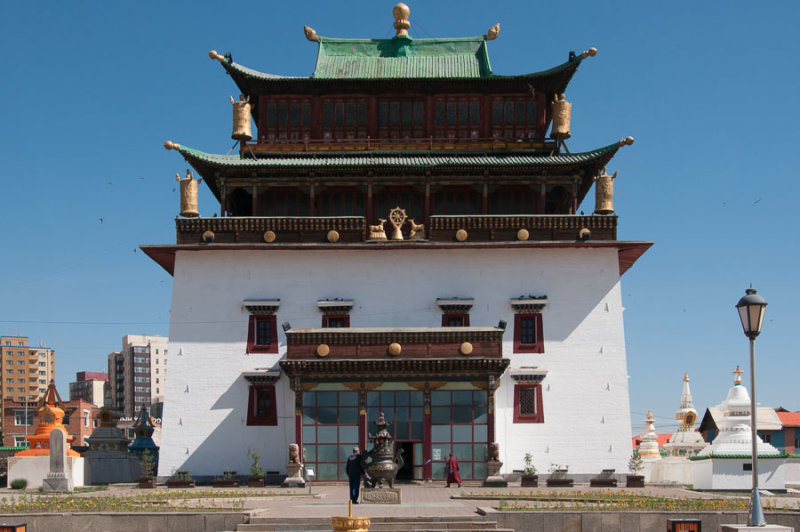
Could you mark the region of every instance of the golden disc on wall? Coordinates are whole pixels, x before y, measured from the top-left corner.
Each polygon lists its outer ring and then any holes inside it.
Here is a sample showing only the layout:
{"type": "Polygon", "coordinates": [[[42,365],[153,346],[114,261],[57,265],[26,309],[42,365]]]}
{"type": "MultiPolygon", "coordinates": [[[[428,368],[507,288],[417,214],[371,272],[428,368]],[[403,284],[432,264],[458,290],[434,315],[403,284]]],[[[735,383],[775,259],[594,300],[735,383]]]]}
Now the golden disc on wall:
{"type": "Polygon", "coordinates": [[[265,242],[270,243],[274,242],[276,239],[276,233],[270,230],[269,230],[264,233],[263,238],[265,242]]]}
{"type": "Polygon", "coordinates": [[[330,349],[328,345],[326,344],[319,344],[316,349],[316,351],[317,355],[321,357],[325,357],[330,353],[330,349]]]}
{"type": "Polygon", "coordinates": [[[523,228],[524,229],[520,229],[517,233],[517,239],[521,241],[527,241],[529,238],[529,234],[528,230],[523,228]]]}
{"type": "Polygon", "coordinates": [[[401,353],[402,349],[401,345],[398,343],[394,342],[389,345],[388,349],[388,353],[393,356],[397,356],[401,353]]]}
{"type": "Polygon", "coordinates": [[[338,232],[334,230],[332,230],[328,232],[327,236],[327,240],[332,243],[334,243],[338,241],[340,236],[338,232]]]}
{"type": "Polygon", "coordinates": [[[466,355],[470,355],[473,351],[473,347],[471,343],[469,342],[463,342],[460,346],[459,350],[461,354],[466,355]]]}
{"type": "Polygon", "coordinates": [[[455,236],[457,241],[461,242],[465,241],[468,237],[468,235],[467,231],[463,229],[458,229],[455,236]]]}

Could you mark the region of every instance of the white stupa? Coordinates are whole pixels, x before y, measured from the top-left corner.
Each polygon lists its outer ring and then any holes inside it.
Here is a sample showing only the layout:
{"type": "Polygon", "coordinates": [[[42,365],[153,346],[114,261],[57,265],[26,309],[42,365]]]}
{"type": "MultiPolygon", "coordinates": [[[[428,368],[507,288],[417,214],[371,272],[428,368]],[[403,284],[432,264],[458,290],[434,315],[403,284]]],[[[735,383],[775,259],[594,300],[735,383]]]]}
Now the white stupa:
{"type": "MultiPolygon", "coordinates": [[[[697,456],[708,456],[723,457],[728,456],[751,457],[752,442],[751,433],[750,398],[747,388],[743,386],[741,378],[742,371],[738,366],[733,373],[736,375],[733,386],[729,389],[726,399],[717,407],[723,416],[717,422],[719,434],[714,440],[699,452],[697,456]]],[[[757,450],[759,456],[778,456],[783,454],[771,444],[763,442],[761,438],[757,436],[757,450]]]]}
{"type": "Polygon", "coordinates": [[[668,455],[686,457],[695,455],[705,447],[706,443],[700,433],[693,428],[698,416],[693,404],[692,394],[690,390],[688,373],[685,373],[683,380],[683,388],[680,406],[675,416],[679,423],[678,431],[670,438],[669,442],[664,445],[664,449],[668,455]]]}
{"type": "Polygon", "coordinates": [[[639,455],[642,459],[643,462],[653,462],[661,459],[661,456],[658,444],[658,439],[654,424],[652,410],[649,410],[645,422],[645,429],[639,448],[639,455]]]}
{"type": "MultiPolygon", "coordinates": [[[[726,490],[746,490],[752,487],[752,462],[751,409],[750,398],[747,388],[741,384],[741,371],[737,366],[734,386],[729,389],[726,399],[717,408],[721,415],[715,419],[719,434],[715,439],[690,460],[693,471],[693,485],[695,489],[726,490]]],[[[786,455],[771,445],[764,442],[756,435],[759,485],[762,489],[773,490],[785,490],[785,471],[786,455]]]]}

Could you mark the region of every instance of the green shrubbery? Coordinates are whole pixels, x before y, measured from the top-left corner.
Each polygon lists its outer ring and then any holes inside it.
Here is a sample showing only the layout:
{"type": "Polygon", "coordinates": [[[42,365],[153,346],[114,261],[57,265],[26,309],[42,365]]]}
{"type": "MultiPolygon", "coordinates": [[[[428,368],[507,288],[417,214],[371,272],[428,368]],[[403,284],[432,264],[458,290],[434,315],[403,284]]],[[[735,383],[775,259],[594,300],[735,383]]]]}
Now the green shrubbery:
{"type": "Polygon", "coordinates": [[[11,481],[10,486],[12,489],[16,489],[23,490],[27,488],[28,482],[26,479],[15,479],[11,481]]]}

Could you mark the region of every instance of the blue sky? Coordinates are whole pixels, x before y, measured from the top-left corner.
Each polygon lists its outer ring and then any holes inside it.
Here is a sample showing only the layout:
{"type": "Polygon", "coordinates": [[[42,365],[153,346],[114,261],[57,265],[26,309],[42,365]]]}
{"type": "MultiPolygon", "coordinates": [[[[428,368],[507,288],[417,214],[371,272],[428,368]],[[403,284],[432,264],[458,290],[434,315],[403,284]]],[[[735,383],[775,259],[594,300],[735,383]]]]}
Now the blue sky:
{"type": "MultiPolygon", "coordinates": [[[[634,433],[640,430],[647,408],[653,408],[659,432],[673,431],[683,373],[688,370],[698,410],[722,401],[737,363],[747,367],[747,344],[733,306],[751,282],[769,302],[764,330],[757,343],[759,403],[798,410],[796,339],[792,335],[799,322],[797,270],[800,250],[792,205],[799,192],[797,165],[800,80],[796,44],[797,2],[662,3],[570,2],[559,5],[532,2],[466,1],[411,2],[411,35],[419,38],[481,35],[499,21],[500,37],[488,44],[493,70],[500,75],[539,71],[565,62],[569,51],[598,47],[599,55],[584,62],[566,92],[573,105],[571,151],[587,151],[632,134],[637,143],[620,151],[608,169],[619,172],[615,187],[621,240],[653,240],[655,244],[622,279],[634,433]]],[[[312,73],[317,47],[303,38],[304,23],[330,37],[391,37],[393,3],[368,0],[355,2],[270,2],[222,6],[216,2],[84,2],[4,3],[0,8],[0,37],[3,71],[0,86],[0,218],[4,229],[0,275],[0,334],[21,334],[56,349],[57,384],[63,395],[77,370],[106,371],[106,354],[119,348],[123,334],[168,334],[171,277],[136,249],[141,244],[174,243],[174,218],[179,208],[174,175],[187,167],[180,157],[161,146],[168,139],[209,152],[225,153],[231,147],[229,95],[236,95],[236,87],[207,51],[232,52],[235,61],[265,72],[304,76],[312,73]]],[[[220,210],[204,185],[200,197],[201,215],[209,216],[220,210]]],[[[593,210],[592,193],[580,209],[593,210]]]]}

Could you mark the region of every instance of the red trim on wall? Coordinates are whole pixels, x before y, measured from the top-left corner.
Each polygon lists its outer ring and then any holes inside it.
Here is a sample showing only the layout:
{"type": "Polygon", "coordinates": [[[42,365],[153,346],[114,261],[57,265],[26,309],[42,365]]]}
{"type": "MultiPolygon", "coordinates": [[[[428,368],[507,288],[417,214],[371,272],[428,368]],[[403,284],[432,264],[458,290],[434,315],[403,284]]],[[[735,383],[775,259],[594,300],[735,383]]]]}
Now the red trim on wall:
{"type": "Polygon", "coordinates": [[[275,315],[250,315],[248,327],[247,348],[247,353],[278,353],[277,321],[275,315]],[[256,344],[256,324],[261,321],[269,322],[271,343],[267,344],[256,344]]]}
{"type": "Polygon", "coordinates": [[[541,313],[520,313],[515,315],[514,330],[514,353],[544,353],[543,325],[541,313]],[[530,343],[527,342],[523,343],[522,338],[522,319],[533,319],[535,330],[535,343],[530,343]]]}
{"type": "Polygon", "coordinates": [[[544,421],[541,384],[515,384],[514,391],[514,404],[513,423],[543,423],[544,421]],[[536,410],[536,414],[522,414],[520,411],[520,393],[522,389],[535,389],[536,410]]]}
{"type": "Polygon", "coordinates": [[[431,421],[431,414],[428,407],[425,407],[427,411],[423,416],[423,479],[432,479],[432,464],[431,421]]]}
{"type": "Polygon", "coordinates": [[[275,389],[274,385],[256,384],[251,384],[248,389],[248,401],[247,426],[258,426],[277,425],[277,414],[275,389]],[[259,391],[265,391],[269,393],[270,400],[269,411],[266,415],[256,417],[256,398],[259,391]]]}

